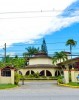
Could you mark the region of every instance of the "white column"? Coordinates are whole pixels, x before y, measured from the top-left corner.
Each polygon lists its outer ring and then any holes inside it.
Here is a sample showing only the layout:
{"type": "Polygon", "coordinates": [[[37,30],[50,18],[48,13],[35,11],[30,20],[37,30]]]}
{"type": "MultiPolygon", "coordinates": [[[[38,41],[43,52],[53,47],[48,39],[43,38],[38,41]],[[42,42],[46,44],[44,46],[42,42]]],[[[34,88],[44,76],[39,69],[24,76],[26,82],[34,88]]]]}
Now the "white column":
{"type": "Polygon", "coordinates": [[[44,74],[46,77],[46,70],[44,70],[44,74]]]}
{"type": "Polygon", "coordinates": [[[11,84],[14,84],[14,69],[11,69],[11,84]]]}
{"type": "Polygon", "coordinates": [[[64,77],[65,83],[69,83],[69,71],[68,70],[64,70],[64,77]]]}
{"type": "Polygon", "coordinates": [[[69,67],[67,63],[65,66],[67,71],[68,69],[69,71],[69,67]]]}
{"type": "Polygon", "coordinates": [[[73,68],[71,71],[71,81],[74,82],[75,82],[75,70],[73,68]]]}
{"type": "Polygon", "coordinates": [[[31,74],[31,70],[29,70],[29,74],[31,74]]]}

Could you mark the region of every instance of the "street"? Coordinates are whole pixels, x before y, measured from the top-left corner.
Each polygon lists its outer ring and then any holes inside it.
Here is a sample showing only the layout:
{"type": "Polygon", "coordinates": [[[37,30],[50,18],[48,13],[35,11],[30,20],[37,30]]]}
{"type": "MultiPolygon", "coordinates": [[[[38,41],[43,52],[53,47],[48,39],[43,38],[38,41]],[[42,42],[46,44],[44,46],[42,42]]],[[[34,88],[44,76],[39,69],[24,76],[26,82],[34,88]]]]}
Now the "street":
{"type": "Polygon", "coordinates": [[[73,88],[63,87],[57,86],[57,82],[55,81],[28,81],[23,85],[21,85],[23,83],[20,83],[20,85],[21,86],[13,89],[1,90],[0,91],[0,100],[79,100],[79,89],[77,88],[73,88]]]}

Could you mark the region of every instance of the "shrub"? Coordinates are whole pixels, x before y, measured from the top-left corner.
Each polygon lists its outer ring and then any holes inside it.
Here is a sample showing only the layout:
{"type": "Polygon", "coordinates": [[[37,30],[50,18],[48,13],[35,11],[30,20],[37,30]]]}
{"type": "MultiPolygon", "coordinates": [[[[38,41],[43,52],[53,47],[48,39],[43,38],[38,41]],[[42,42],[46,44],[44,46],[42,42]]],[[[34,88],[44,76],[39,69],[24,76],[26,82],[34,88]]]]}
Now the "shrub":
{"type": "Polygon", "coordinates": [[[40,76],[43,78],[48,78],[45,76],[40,76]]]}
{"type": "Polygon", "coordinates": [[[36,78],[39,78],[39,74],[40,75],[37,71],[37,73],[35,73],[32,75],[36,78]]]}
{"type": "Polygon", "coordinates": [[[15,72],[14,78],[14,82],[17,86],[20,80],[21,76],[21,75],[15,72]]]}
{"type": "Polygon", "coordinates": [[[58,78],[57,82],[63,84],[64,82],[63,78],[64,80],[64,76],[58,76],[58,78]]]}
{"type": "Polygon", "coordinates": [[[60,79],[60,77],[57,81],[58,83],[63,84],[63,79],[60,79]]]}
{"type": "Polygon", "coordinates": [[[20,74],[20,79],[23,80],[25,79],[25,76],[21,75],[20,74]]]}
{"type": "Polygon", "coordinates": [[[63,76],[58,76],[57,78],[59,79],[63,79],[65,77],[63,76]]]}
{"type": "Polygon", "coordinates": [[[58,76],[49,76],[49,79],[57,80],[58,78],[58,76]]]}

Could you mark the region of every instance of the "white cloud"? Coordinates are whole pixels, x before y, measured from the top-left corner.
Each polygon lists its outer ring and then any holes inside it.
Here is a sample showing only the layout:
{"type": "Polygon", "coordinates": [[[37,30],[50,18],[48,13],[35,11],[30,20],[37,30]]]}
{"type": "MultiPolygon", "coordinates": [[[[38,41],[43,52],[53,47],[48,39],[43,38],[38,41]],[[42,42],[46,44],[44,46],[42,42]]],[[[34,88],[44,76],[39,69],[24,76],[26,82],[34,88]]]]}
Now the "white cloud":
{"type": "Polygon", "coordinates": [[[57,10],[61,10],[59,11],[47,12],[33,13],[35,12],[31,13],[12,13],[0,14],[0,45],[4,45],[2,44],[7,43],[9,45],[11,45],[13,43],[26,42],[30,42],[34,40],[35,39],[37,39],[47,34],[50,34],[50,31],[54,31],[53,32],[58,30],[62,28],[63,27],[64,27],[68,26],[74,22],[79,21],[79,19],[77,15],[72,17],[66,18],[58,17],[59,13],[60,15],[64,9],[65,9],[74,2],[77,0],[59,0],[61,1],[55,0],[6,0],[8,1],[4,0],[0,0],[0,13],[7,12],[15,12],[32,11],[39,11],[54,10],[52,9],[57,10]],[[51,17],[45,17],[47,16],[53,16],[51,17]],[[44,17],[41,17],[42,16],[44,17]]]}

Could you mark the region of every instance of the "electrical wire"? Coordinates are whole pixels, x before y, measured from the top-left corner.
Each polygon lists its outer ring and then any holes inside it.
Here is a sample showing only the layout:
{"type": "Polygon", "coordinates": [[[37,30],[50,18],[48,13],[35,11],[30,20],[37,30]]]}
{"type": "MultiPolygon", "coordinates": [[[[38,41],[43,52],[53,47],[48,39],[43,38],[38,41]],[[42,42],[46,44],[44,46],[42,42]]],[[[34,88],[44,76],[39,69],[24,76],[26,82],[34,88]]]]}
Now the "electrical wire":
{"type": "MultiPolygon", "coordinates": [[[[58,9],[46,10],[42,10],[42,9],[38,11],[20,11],[16,12],[18,11],[14,12],[0,12],[0,14],[15,14],[18,13],[16,14],[23,13],[39,13],[52,12],[60,12],[64,10],[62,9],[58,9]]],[[[79,10],[79,9],[70,9],[66,10],[66,12],[77,10],[79,10]]]]}

